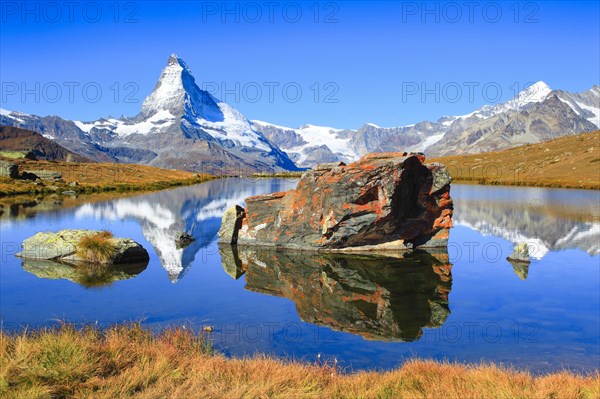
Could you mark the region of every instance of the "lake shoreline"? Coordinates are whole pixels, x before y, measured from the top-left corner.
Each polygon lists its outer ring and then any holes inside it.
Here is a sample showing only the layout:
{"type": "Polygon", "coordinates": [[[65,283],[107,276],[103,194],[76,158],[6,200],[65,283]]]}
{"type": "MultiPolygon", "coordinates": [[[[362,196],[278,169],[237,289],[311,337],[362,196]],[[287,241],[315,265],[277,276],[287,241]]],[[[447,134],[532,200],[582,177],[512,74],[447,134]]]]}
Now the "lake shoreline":
{"type": "Polygon", "coordinates": [[[563,184],[547,182],[511,182],[491,180],[485,180],[475,179],[457,178],[453,179],[452,183],[469,185],[490,186],[519,187],[526,188],[528,187],[565,189],[576,190],[600,190],[600,185],[579,186],[567,184],[563,184]]]}
{"type": "MultiPolygon", "coordinates": [[[[130,185],[117,185],[95,186],[78,187],[74,188],[70,187],[63,187],[57,190],[29,189],[0,190],[0,200],[10,200],[16,202],[20,200],[27,200],[35,198],[44,198],[52,196],[56,196],[65,198],[75,196],[80,199],[87,198],[91,198],[98,195],[107,194],[114,194],[123,195],[151,193],[181,187],[194,185],[217,179],[227,178],[232,176],[212,176],[208,177],[170,181],[158,182],[150,184],[130,185]]],[[[552,183],[547,183],[541,182],[535,183],[529,182],[525,183],[521,182],[516,182],[512,183],[497,181],[482,181],[478,179],[454,179],[452,183],[459,184],[483,186],[534,188],[550,188],[576,190],[583,190],[596,191],[600,190],[600,185],[589,186],[559,185],[552,183]]],[[[282,178],[299,179],[300,175],[281,173],[257,176],[255,175],[246,177],[252,179],[282,178]]]]}
{"type": "Polygon", "coordinates": [[[78,329],[68,323],[53,329],[30,330],[20,333],[10,333],[0,330],[0,394],[4,397],[36,397],[47,396],[72,397],[192,397],[201,392],[208,397],[355,397],[376,398],[415,397],[511,397],[533,398],[544,397],[595,398],[600,394],[600,375],[597,371],[586,374],[563,371],[538,375],[489,363],[465,364],[431,360],[409,359],[400,367],[389,371],[367,371],[349,372],[338,367],[335,359],[320,360],[316,353],[314,362],[275,358],[260,354],[242,358],[229,358],[215,351],[209,342],[210,333],[196,333],[184,327],[173,327],[155,335],[138,323],[116,325],[102,330],[92,325],[78,329]]]}

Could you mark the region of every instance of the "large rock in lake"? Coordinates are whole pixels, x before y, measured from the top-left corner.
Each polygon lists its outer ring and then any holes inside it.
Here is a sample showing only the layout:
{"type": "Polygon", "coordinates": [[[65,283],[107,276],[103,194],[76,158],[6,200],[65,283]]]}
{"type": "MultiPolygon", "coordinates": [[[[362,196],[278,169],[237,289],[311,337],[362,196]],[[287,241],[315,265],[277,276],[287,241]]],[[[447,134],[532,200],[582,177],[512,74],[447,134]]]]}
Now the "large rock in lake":
{"type": "Polygon", "coordinates": [[[22,251],[16,255],[24,259],[51,260],[75,264],[86,263],[120,264],[143,263],[148,263],[149,259],[148,252],[139,244],[130,238],[116,238],[107,232],[80,229],[62,230],[58,232],[40,232],[22,242],[22,251]],[[94,257],[94,244],[84,247],[82,239],[96,237],[102,241],[103,256],[94,257]]]}
{"type": "Polygon", "coordinates": [[[425,157],[421,154],[391,153],[367,154],[358,161],[347,165],[340,163],[320,165],[302,176],[295,190],[246,198],[246,209],[232,209],[224,216],[219,238],[221,243],[245,245],[260,245],[287,248],[341,250],[390,250],[420,247],[442,247],[447,245],[448,229],[452,227],[451,219],[453,208],[450,192],[451,178],[445,166],[438,164],[424,164],[425,157]]]}

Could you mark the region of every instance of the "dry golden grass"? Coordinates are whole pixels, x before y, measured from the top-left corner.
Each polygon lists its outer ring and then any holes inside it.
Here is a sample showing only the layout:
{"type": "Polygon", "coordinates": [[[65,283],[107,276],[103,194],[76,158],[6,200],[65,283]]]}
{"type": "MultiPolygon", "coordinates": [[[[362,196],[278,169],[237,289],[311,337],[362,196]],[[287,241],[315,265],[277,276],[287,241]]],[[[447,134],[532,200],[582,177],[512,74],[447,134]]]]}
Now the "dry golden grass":
{"type": "Polygon", "coordinates": [[[600,398],[600,374],[582,376],[566,372],[534,377],[528,373],[501,368],[493,365],[464,365],[414,360],[406,362],[400,369],[381,373],[373,372],[343,373],[330,366],[317,365],[269,358],[261,356],[242,359],[229,359],[212,351],[202,338],[183,328],[171,329],[155,337],[136,324],[126,326],[117,326],[101,331],[91,327],[79,330],[67,325],[59,329],[15,334],[0,333],[0,396],[4,398],[223,398],[437,398],[600,398]]]}
{"type": "Polygon", "coordinates": [[[454,182],[462,182],[482,184],[516,185],[529,186],[600,189],[600,130],[594,132],[565,137],[537,144],[526,145],[507,150],[478,154],[458,156],[449,156],[431,159],[427,162],[440,162],[448,166],[454,182]]]}
{"type": "Polygon", "coordinates": [[[87,193],[107,191],[154,190],[183,185],[194,184],[214,178],[214,176],[203,174],[199,175],[191,172],[176,170],[168,170],[150,166],[133,164],[60,162],[54,161],[35,161],[24,159],[6,159],[9,161],[18,164],[20,172],[27,170],[49,170],[61,172],[64,183],[44,182],[43,186],[34,185],[32,181],[6,178],[0,178],[0,196],[5,195],[31,194],[53,192],[70,190],[87,193]],[[73,187],[68,186],[72,182],[77,182],[79,186],[73,187]]]}
{"type": "Polygon", "coordinates": [[[77,246],[77,252],[80,258],[84,259],[88,262],[96,264],[100,264],[109,262],[115,257],[116,251],[116,246],[112,240],[113,234],[105,230],[95,234],[82,237],[77,246]]]}

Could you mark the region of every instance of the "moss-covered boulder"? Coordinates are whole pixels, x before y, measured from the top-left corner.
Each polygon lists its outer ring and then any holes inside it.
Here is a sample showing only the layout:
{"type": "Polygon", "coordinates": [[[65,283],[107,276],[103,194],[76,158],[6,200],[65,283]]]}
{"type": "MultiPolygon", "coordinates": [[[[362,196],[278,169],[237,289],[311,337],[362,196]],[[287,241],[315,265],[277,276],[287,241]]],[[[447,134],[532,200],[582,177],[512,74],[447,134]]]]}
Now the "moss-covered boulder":
{"type": "Polygon", "coordinates": [[[22,244],[22,252],[16,255],[26,259],[53,260],[77,264],[82,263],[105,264],[146,263],[150,260],[147,251],[139,244],[132,239],[114,237],[109,232],[79,229],[63,230],[57,232],[41,232],[25,240],[22,244]]]}

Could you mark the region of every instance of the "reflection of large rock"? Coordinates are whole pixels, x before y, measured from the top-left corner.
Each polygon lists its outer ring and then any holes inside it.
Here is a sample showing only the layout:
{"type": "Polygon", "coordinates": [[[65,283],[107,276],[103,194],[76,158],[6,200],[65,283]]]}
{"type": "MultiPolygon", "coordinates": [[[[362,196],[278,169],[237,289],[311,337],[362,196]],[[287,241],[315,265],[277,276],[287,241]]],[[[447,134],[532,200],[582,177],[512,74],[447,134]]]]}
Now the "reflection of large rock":
{"type": "MultiPolygon", "coordinates": [[[[62,230],[56,233],[50,232],[40,232],[31,237],[26,239],[22,244],[22,250],[17,256],[27,259],[48,260],[54,260],[78,263],[88,262],[87,258],[81,257],[79,245],[82,239],[103,233],[99,231],[80,229],[73,229],[71,230],[62,230]]],[[[122,238],[110,237],[105,239],[112,244],[114,252],[112,256],[99,261],[105,263],[116,264],[149,262],[149,257],[147,251],[139,244],[133,240],[128,238],[122,238]]]]}
{"type": "MultiPolygon", "coordinates": [[[[452,226],[452,201],[449,194],[451,179],[445,167],[439,164],[423,165],[424,157],[416,154],[406,155],[399,153],[378,153],[365,156],[353,164],[326,164],[304,174],[295,190],[246,198],[246,207],[238,234],[238,244],[262,245],[291,248],[362,249],[401,249],[417,246],[443,246],[447,244],[448,229],[452,226]]],[[[224,223],[235,223],[236,218],[227,218],[224,223]]],[[[230,241],[231,234],[220,241],[224,243],[230,241]]],[[[223,226],[228,230],[234,230],[234,226],[223,226]]]]}
{"type": "Polygon", "coordinates": [[[219,250],[221,258],[223,268],[226,273],[236,280],[244,274],[241,260],[238,254],[238,250],[236,246],[220,245],[219,250]]]}
{"type": "Polygon", "coordinates": [[[422,327],[440,327],[449,315],[448,297],[451,287],[451,267],[446,253],[435,255],[422,251],[418,251],[394,257],[387,256],[291,251],[279,251],[257,247],[239,247],[223,245],[221,251],[224,268],[228,274],[238,276],[245,272],[246,289],[257,292],[285,297],[294,302],[301,319],[307,322],[326,325],[334,329],[360,335],[367,339],[412,341],[422,336],[422,327]]]}
{"type": "Polygon", "coordinates": [[[506,259],[510,261],[525,263],[530,263],[530,258],[528,246],[528,242],[522,242],[515,245],[512,254],[506,259]]]}
{"type": "Polygon", "coordinates": [[[147,263],[111,265],[87,265],[84,267],[71,265],[50,260],[36,260],[24,259],[22,265],[24,270],[35,275],[40,278],[49,279],[65,279],[79,284],[87,288],[106,286],[110,285],[114,282],[127,279],[134,277],[146,269],[147,263]]]}

